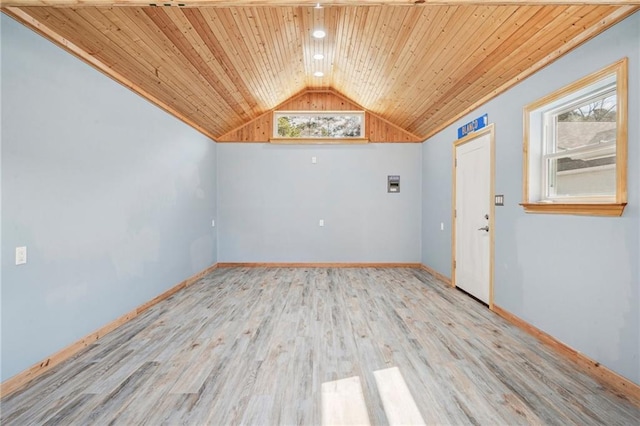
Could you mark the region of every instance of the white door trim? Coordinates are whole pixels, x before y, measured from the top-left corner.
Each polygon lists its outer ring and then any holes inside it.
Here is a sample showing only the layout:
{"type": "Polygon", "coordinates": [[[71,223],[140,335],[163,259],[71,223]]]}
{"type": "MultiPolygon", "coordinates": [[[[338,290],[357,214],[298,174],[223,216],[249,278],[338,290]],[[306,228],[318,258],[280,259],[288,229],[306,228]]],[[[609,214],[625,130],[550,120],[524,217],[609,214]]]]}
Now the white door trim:
{"type": "Polygon", "coordinates": [[[494,242],[495,220],[495,205],[494,201],[495,197],[495,127],[493,123],[485,128],[470,134],[458,140],[453,143],[452,174],[452,202],[451,219],[452,227],[451,282],[452,287],[456,287],[456,219],[455,215],[456,209],[456,168],[457,148],[471,141],[488,134],[490,135],[490,201],[489,236],[490,240],[489,247],[489,308],[493,310],[494,298],[494,242]]]}

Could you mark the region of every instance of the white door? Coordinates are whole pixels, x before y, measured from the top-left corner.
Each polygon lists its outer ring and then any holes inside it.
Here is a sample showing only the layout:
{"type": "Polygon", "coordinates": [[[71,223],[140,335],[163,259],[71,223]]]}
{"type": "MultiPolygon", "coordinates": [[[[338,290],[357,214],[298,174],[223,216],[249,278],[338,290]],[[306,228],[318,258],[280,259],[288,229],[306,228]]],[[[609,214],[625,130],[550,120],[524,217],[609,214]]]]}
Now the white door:
{"type": "Polygon", "coordinates": [[[485,131],[480,131],[478,135],[472,135],[455,143],[454,147],[455,159],[455,177],[454,234],[455,253],[453,277],[455,285],[487,304],[491,305],[491,244],[493,232],[493,213],[491,200],[492,194],[492,139],[493,125],[485,131]]]}

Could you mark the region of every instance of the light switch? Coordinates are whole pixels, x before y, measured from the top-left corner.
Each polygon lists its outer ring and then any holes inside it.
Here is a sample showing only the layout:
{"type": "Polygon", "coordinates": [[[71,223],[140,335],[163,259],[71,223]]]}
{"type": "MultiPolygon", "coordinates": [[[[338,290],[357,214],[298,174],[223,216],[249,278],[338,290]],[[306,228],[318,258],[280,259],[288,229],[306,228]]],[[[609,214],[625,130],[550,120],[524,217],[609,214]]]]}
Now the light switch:
{"type": "Polygon", "coordinates": [[[215,227],[215,221],[216,220],[212,219],[211,224],[212,227],[215,227]]]}
{"type": "Polygon", "coordinates": [[[324,221],[325,220],[321,219],[319,221],[319,226],[322,227],[324,226],[324,221]]]}
{"type": "Polygon", "coordinates": [[[25,247],[17,247],[16,250],[16,265],[26,264],[27,262],[27,248],[25,247]]]}
{"type": "Polygon", "coordinates": [[[445,223],[441,222],[440,227],[441,230],[444,230],[444,224],[445,223]]]}
{"type": "Polygon", "coordinates": [[[311,158],[311,162],[312,164],[316,164],[317,162],[317,158],[316,156],[312,156],[311,158]]]}

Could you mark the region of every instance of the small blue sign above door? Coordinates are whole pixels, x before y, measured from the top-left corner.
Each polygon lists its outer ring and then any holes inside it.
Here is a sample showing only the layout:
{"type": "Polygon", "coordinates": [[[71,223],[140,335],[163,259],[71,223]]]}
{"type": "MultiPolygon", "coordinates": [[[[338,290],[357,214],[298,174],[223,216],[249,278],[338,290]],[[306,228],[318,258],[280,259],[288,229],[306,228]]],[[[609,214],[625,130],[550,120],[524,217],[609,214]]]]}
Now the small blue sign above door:
{"type": "Polygon", "coordinates": [[[483,128],[488,125],[488,114],[484,114],[484,115],[464,125],[458,129],[458,137],[459,139],[473,132],[483,128]]]}

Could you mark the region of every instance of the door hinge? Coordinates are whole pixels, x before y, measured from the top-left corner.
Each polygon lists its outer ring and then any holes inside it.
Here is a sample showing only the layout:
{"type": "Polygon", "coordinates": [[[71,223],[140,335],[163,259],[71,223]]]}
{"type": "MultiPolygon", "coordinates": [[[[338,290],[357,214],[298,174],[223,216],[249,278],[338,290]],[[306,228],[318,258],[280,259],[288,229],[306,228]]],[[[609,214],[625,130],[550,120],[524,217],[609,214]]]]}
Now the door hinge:
{"type": "Polygon", "coordinates": [[[456,267],[456,262],[454,259],[453,264],[454,270],[456,267]]]}
{"type": "Polygon", "coordinates": [[[457,167],[457,159],[458,158],[454,159],[454,166],[457,167]]]}
{"type": "Polygon", "coordinates": [[[457,209],[454,209],[454,218],[457,218],[457,209]]]}

